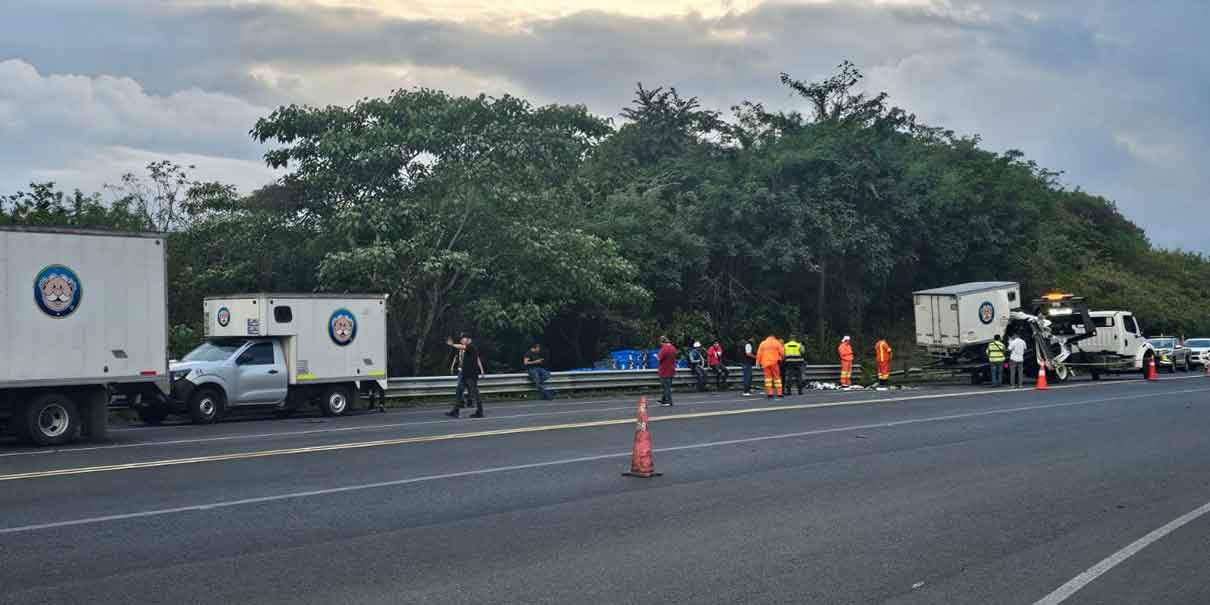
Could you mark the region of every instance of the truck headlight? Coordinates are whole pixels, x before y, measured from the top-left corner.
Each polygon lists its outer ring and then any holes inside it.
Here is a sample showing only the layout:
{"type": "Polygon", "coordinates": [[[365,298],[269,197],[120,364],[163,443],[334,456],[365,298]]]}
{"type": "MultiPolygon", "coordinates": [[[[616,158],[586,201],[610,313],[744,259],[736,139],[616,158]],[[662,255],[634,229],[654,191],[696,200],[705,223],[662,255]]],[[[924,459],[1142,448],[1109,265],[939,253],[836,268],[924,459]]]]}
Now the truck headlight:
{"type": "Polygon", "coordinates": [[[175,382],[186,378],[190,374],[192,370],[188,369],[184,369],[182,370],[174,370],[169,373],[171,382],[175,382]]]}

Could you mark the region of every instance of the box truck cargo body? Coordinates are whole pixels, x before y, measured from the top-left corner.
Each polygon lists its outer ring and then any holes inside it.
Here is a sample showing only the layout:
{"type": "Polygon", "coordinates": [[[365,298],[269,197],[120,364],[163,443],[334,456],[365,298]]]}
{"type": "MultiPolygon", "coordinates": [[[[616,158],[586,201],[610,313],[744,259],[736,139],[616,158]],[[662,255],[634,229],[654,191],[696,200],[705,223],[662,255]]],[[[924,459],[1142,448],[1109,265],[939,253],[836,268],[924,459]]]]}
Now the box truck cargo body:
{"type": "Polygon", "coordinates": [[[914,305],[917,345],[936,358],[956,358],[966,349],[980,348],[991,342],[997,334],[1002,335],[1009,324],[1011,311],[1020,307],[1020,286],[1014,282],[973,282],[914,292],[914,305]]]}
{"type": "Polygon", "coordinates": [[[206,298],[203,303],[206,342],[170,368],[173,396],[168,408],[155,406],[139,413],[152,424],[170,413],[186,413],[197,423],[212,422],[229,409],[267,407],[286,414],[308,404],[314,404],[326,415],[341,415],[356,402],[359,393],[381,394],[387,386],[386,295],[249,294],[206,298]]]}
{"type": "Polygon", "coordinates": [[[0,232],[0,316],[5,337],[0,340],[0,415],[17,434],[40,444],[61,444],[83,435],[102,438],[110,394],[119,392],[135,398],[168,390],[166,307],[166,240],[160,234],[136,234],[77,229],[2,226],[0,232]]]}

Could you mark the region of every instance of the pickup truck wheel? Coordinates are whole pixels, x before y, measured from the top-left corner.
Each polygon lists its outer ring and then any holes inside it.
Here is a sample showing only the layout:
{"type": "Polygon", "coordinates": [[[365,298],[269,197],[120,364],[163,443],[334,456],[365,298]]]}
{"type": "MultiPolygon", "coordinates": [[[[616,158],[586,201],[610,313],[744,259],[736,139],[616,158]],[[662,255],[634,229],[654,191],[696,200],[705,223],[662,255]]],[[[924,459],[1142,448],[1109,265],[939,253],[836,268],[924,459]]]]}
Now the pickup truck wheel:
{"type": "Polygon", "coordinates": [[[221,396],[214,388],[204,387],[199,389],[191,396],[187,406],[190,419],[194,424],[212,424],[218,419],[221,408],[221,396]]]}
{"type": "Polygon", "coordinates": [[[1182,372],[1187,373],[1191,371],[1191,365],[1190,358],[1187,356],[1184,361],[1182,368],[1182,372]]]}
{"type": "Polygon", "coordinates": [[[168,415],[167,411],[157,407],[144,407],[138,409],[138,415],[141,421],[148,425],[155,426],[160,426],[168,415]]]}
{"type": "Polygon", "coordinates": [[[66,396],[56,393],[48,393],[39,396],[29,403],[24,411],[22,434],[34,444],[44,446],[65,444],[80,437],[82,420],[77,405],[66,396]]]}
{"type": "Polygon", "coordinates": [[[334,386],[326,390],[319,403],[320,412],[324,416],[332,417],[343,415],[348,409],[350,405],[350,399],[348,389],[342,386],[334,386]]]}

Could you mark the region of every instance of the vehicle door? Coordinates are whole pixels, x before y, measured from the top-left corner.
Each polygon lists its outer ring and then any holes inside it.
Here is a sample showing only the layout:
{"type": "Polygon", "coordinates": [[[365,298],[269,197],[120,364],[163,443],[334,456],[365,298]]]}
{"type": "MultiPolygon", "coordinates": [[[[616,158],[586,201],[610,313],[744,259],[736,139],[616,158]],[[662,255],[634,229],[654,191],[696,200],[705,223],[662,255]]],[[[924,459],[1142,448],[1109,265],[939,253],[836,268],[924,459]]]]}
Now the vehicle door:
{"type": "Polygon", "coordinates": [[[1122,341],[1122,348],[1118,353],[1125,356],[1134,356],[1138,351],[1145,340],[1137,323],[1133,315],[1129,314],[1124,314],[1121,319],[1122,341]]]}
{"type": "Polygon", "coordinates": [[[263,341],[251,344],[236,358],[236,386],[234,395],[229,399],[236,405],[274,403],[285,399],[288,379],[285,371],[284,358],[280,345],[275,341],[263,341]]]}

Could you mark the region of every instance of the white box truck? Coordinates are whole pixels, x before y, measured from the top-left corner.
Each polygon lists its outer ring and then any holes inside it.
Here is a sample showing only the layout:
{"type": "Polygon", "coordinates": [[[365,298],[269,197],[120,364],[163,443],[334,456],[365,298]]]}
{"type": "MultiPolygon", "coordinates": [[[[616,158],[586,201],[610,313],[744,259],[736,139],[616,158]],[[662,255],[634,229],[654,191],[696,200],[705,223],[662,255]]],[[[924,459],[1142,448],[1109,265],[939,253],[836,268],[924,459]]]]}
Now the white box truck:
{"type": "Polygon", "coordinates": [[[112,394],[122,394],[132,399],[163,397],[168,389],[166,300],[166,240],[160,234],[134,234],[81,229],[0,226],[0,320],[4,335],[0,342],[0,418],[18,435],[40,445],[62,445],[83,435],[96,440],[105,437],[108,406],[112,394]]]}
{"type": "Polygon", "coordinates": [[[1011,311],[1020,307],[1020,285],[1014,282],[990,282],[973,282],[914,292],[914,307],[917,345],[935,359],[956,361],[963,357],[980,358],[987,344],[991,342],[997,334],[1003,336],[1009,324],[1011,311]]]}
{"type": "Polygon", "coordinates": [[[144,420],[154,425],[170,414],[183,414],[199,425],[213,422],[226,412],[241,408],[270,409],[285,416],[306,405],[316,405],[323,414],[337,417],[355,405],[360,393],[379,397],[387,387],[386,295],[315,294],[269,294],[263,293],[206,298],[203,305],[206,341],[170,368],[172,398],[164,402],[148,402],[138,411],[144,420]]]}

